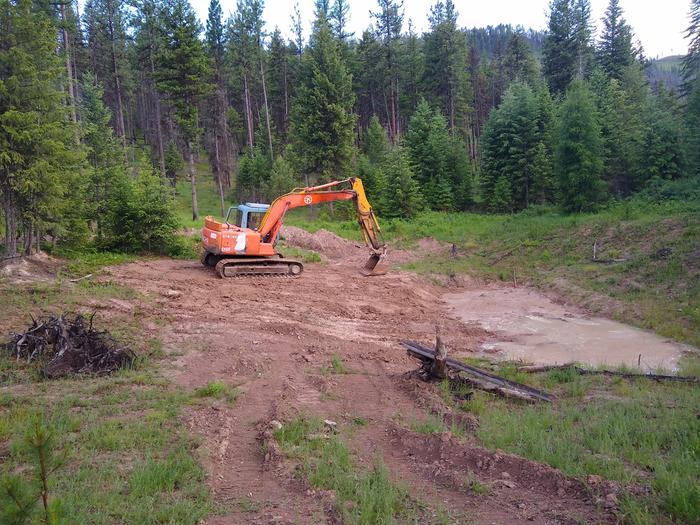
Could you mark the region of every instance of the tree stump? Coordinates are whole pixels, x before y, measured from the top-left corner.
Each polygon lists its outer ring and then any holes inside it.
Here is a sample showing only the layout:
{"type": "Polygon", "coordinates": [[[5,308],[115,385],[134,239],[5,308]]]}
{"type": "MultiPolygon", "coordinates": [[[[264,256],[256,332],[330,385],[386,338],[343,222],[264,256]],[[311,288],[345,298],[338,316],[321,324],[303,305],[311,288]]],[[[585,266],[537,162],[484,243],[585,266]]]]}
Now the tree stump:
{"type": "Polygon", "coordinates": [[[440,379],[445,379],[447,376],[446,362],[447,356],[447,350],[441,338],[439,326],[436,326],[436,342],[435,347],[436,355],[430,369],[430,374],[434,377],[440,379]]]}

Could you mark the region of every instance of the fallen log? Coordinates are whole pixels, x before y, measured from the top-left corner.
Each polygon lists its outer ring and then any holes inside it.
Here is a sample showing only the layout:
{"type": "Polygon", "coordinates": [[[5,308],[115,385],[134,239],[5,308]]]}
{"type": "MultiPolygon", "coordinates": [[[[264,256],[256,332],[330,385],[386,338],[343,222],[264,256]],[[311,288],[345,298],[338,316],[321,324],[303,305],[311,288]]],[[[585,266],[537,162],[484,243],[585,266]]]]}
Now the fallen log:
{"type": "MultiPolygon", "coordinates": [[[[447,367],[468,375],[468,380],[476,386],[482,389],[499,393],[505,396],[512,397],[528,401],[539,401],[552,402],[554,398],[551,394],[533,387],[515,382],[448,357],[444,360],[447,367]]],[[[407,349],[409,355],[420,360],[427,365],[432,365],[436,358],[436,352],[413,341],[404,341],[400,344],[407,349]]]]}
{"type": "Polygon", "coordinates": [[[587,369],[579,366],[573,362],[568,364],[558,365],[526,366],[518,367],[518,371],[529,373],[538,373],[556,370],[574,369],[578,373],[582,375],[601,375],[619,377],[634,379],[643,378],[658,381],[669,381],[693,383],[700,383],[700,378],[689,376],[684,376],[670,375],[647,373],[648,374],[605,370],[587,369]]]}

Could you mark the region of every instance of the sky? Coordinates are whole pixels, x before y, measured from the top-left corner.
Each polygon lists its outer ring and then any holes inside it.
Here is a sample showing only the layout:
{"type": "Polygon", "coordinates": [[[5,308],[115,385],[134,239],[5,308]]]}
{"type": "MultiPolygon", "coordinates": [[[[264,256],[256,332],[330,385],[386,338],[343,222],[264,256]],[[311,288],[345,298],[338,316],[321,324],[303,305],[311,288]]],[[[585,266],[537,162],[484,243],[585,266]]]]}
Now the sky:
{"type": "MultiPolygon", "coordinates": [[[[651,58],[686,53],[687,41],[682,37],[687,26],[690,0],[665,0],[661,2],[648,0],[620,0],[627,21],[633,29],[636,38],[642,42],[646,56],[651,58]]],[[[523,26],[527,28],[542,29],[546,27],[549,0],[454,0],[459,16],[459,27],[480,27],[502,23],[523,26]]],[[[277,25],[285,36],[290,37],[295,0],[266,0],[264,12],[267,30],[271,32],[277,25]]],[[[377,0],[349,0],[350,8],[349,30],[359,37],[371,22],[370,11],[377,11],[377,0]]],[[[415,29],[419,34],[428,29],[428,12],[435,0],[404,0],[404,32],[407,28],[408,19],[412,20],[415,29]]],[[[297,0],[305,27],[305,36],[308,37],[313,17],[313,0],[297,0]]],[[[609,0],[591,0],[593,20],[601,27],[600,22],[609,0]]],[[[204,25],[210,0],[190,0],[204,25]]],[[[235,9],[236,0],[220,0],[225,18],[235,9]]]]}

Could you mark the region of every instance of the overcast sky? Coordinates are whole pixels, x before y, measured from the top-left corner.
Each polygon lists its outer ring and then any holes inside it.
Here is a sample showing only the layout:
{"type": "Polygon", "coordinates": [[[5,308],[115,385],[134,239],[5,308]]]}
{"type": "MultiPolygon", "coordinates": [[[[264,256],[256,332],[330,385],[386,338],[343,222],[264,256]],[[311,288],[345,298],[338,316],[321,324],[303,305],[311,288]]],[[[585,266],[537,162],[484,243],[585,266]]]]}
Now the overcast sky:
{"type": "MultiPolygon", "coordinates": [[[[687,44],[683,37],[687,25],[690,0],[665,0],[661,2],[648,0],[620,0],[626,19],[643,45],[648,57],[665,56],[673,54],[684,54],[687,50],[687,44]]],[[[454,0],[459,14],[459,26],[464,27],[479,27],[501,23],[524,26],[526,28],[545,29],[549,0],[454,0]]],[[[291,36],[291,26],[295,0],[265,0],[265,16],[267,30],[272,31],[277,25],[286,37],[291,36]]],[[[350,0],[350,28],[358,38],[371,21],[369,12],[377,9],[377,0],[350,0]]],[[[428,10],[435,0],[404,0],[404,31],[410,17],[418,34],[428,29],[428,10]]],[[[313,15],[313,0],[298,0],[305,28],[308,36],[313,15]]],[[[600,28],[600,20],[609,0],[591,0],[593,18],[600,28]]],[[[209,0],[190,0],[198,13],[203,25],[206,20],[209,0]]],[[[235,8],[236,0],[220,0],[226,18],[235,8]]]]}

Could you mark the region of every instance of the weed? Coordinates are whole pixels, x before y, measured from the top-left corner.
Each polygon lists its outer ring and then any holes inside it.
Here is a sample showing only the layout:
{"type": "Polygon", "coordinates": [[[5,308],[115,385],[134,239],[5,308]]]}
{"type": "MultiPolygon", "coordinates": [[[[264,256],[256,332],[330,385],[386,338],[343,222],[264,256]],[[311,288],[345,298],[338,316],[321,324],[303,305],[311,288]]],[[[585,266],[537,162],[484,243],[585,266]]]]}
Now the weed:
{"type": "Polygon", "coordinates": [[[331,357],[331,368],[335,374],[345,374],[349,373],[349,372],[342,359],[340,355],[335,352],[331,357]]]}
{"type": "Polygon", "coordinates": [[[357,426],[364,426],[368,424],[368,422],[366,418],[358,416],[357,416],[352,419],[352,423],[357,426]]]}
{"type": "Polygon", "coordinates": [[[240,394],[240,390],[238,388],[232,387],[222,380],[214,380],[207,383],[206,385],[195,390],[194,397],[203,398],[209,397],[226,399],[229,403],[233,403],[240,394]]]}

